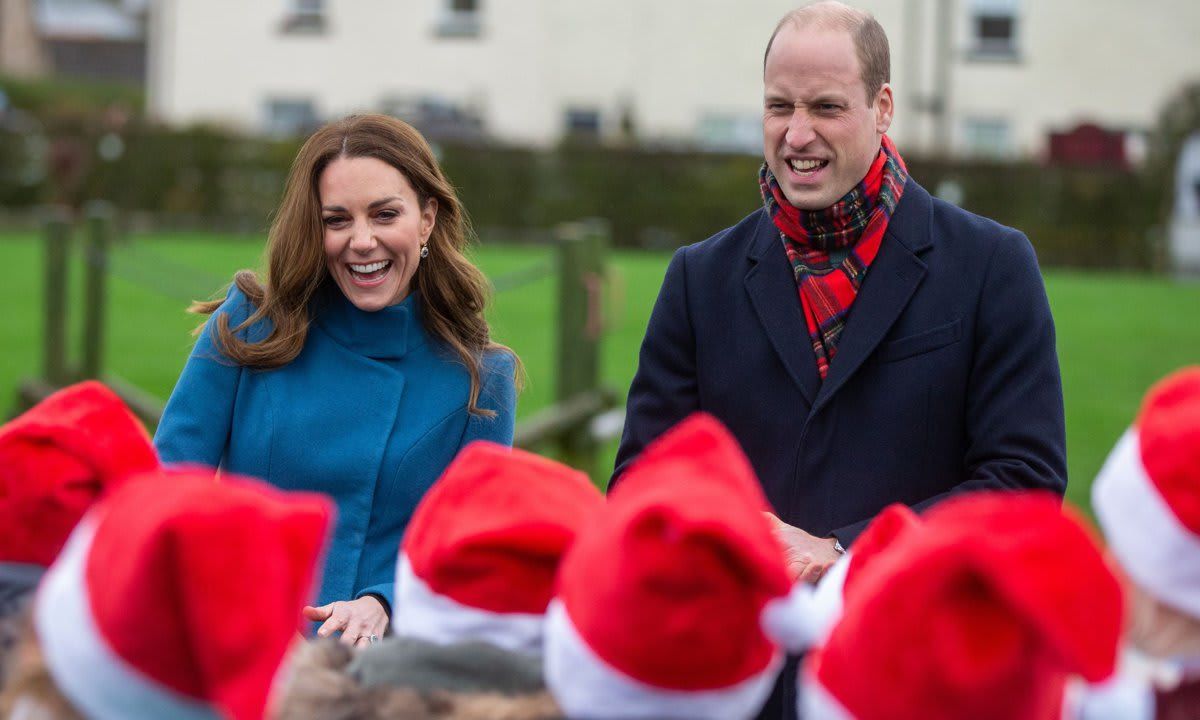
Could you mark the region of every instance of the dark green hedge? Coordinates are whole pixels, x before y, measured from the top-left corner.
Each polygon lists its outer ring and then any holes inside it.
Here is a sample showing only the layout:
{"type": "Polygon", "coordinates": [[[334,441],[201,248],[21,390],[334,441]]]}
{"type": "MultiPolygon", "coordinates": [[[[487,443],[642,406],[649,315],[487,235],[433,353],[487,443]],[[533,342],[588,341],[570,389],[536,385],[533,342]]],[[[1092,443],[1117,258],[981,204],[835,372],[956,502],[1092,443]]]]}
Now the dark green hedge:
{"type": "Polygon", "coordinates": [[[1108,168],[1045,167],[1034,163],[1009,164],[989,163],[958,164],[918,159],[908,162],[913,175],[933,192],[944,180],[953,180],[963,188],[963,207],[1024,231],[1033,243],[1043,265],[1158,270],[1163,267],[1158,228],[1164,187],[1146,174],[1108,168]]]}
{"type": "MultiPolygon", "coordinates": [[[[698,241],[737,221],[759,205],[756,177],[759,161],[753,157],[569,145],[547,152],[502,146],[439,146],[443,168],[458,188],[481,236],[548,226],[592,215],[609,219],[618,247],[666,247],[698,241]]],[[[15,173],[0,173],[0,202],[10,207],[33,205],[59,196],[76,203],[104,197],[126,211],[143,211],[174,225],[181,219],[203,226],[266,229],[298,141],[276,142],[238,137],[213,129],[170,130],[134,120],[121,130],[125,151],[116,161],[103,161],[95,150],[106,128],[80,120],[47,129],[48,135],[74,136],[87,155],[83,177],[69,193],[54,187],[49,175],[32,186],[19,182],[15,173]]],[[[1154,229],[1163,205],[1161,183],[1151,182],[1146,175],[1118,170],[1047,167],[1034,163],[955,163],[908,157],[911,172],[931,191],[948,179],[961,186],[964,207],[1027,232],[1045,265],[1153,269],[1159,266],[1154,229]]],[[[0,162],[12,166],[36,161],[37,144],[24,133],[0,132],[0,162]]]]}
{"type": "Polygon", "coordinates": [[[10,105],[42,118],[96,114],[114,106],[119,107],[132,114],[139,114],[144,104],[144,92],[136,86],[124,83],[64,78],[45,78],[29,79],[0,75],[0,91],[4,92],[10,105]]]}

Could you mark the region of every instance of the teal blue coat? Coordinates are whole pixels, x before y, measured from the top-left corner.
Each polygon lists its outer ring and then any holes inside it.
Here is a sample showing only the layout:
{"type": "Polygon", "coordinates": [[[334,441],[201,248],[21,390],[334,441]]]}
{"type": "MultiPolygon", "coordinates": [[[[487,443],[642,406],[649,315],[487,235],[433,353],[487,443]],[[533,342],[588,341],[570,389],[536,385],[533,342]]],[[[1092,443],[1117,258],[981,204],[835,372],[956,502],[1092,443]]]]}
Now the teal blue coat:
{"type": "MultiPolygon", "coordinates": [[[[275,370],[254,370],[237,365],[215,350],[210,331],[217,316],[226,315],[234,328],[252,313],[253,306],[235,286],[204,328],[168,402],[154,441],[163,463],[199,463],[266,480],[279,488],[323,492],[337,502],[337,523],[327,553],[318,604],[377,594],[391,604],[399,540],[418,501],[463,446],[479,438],[511,446],[514,428],[515,394],[512,357],[502,352],[485,355],[479,406],[497,412],[493,419],[467,413],[470,378],[464,366],[420,322],[420,298],[414,293],[402,303],[377,312],[360,312],[331,284],[312,302],[313,319],[302,352],[290,363],[275,370]]],[[[251,342],[264,338],[271,327],[264,321],[240,334],[251,342]]]]}

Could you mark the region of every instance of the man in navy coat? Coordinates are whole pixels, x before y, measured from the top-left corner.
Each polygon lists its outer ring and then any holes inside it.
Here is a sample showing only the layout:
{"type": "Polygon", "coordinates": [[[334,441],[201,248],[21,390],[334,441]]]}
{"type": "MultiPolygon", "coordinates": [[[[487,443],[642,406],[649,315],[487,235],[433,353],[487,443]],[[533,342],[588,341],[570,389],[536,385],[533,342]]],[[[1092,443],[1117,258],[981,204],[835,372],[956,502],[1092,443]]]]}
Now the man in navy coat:
{"type": "Polygon", "coordinates": [[[886,34],[869,14],[835,3],[820,3],[790,13],[780,23],[764,57],[764,206],[727,230],[674,253],[649,322],[627,404],[627,419],[612,482],[650,441],[694,411],[708,411],[726,424],[743,445],[777,514],[793,571],[814,582],[883,507],[899,501],[920,510],[954,494],[970,490],[1040,488],[1063,494],[1066,482],[1064,412],[1052,317],[1034,252],[1024,234],[940,201],[907,175],[899,154],[885,136],[894,112],[886,34]]]}

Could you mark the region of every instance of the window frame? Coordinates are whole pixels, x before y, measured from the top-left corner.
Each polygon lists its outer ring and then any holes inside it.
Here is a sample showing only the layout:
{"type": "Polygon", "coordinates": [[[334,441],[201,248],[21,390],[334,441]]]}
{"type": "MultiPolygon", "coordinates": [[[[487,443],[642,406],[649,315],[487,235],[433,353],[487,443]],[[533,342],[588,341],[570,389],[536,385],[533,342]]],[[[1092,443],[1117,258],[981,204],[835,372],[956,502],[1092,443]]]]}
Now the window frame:
{"type": "Polygon", "coordinates": [[[328,29],[328,0],[286,0],[287,5],[283,19],[280,25],[280,32],[284,34],[311,35],[317,35],[325,33],[328,29]]]}
{"type": "Polygon", "coordinates": [[[971,0],[967,5],[967,59],[978,61],[1019,61],[1021,54],[1020,35],[1021,29],[1020,0],[971,0]],[[1008,23],[1008,32],[1006,37],[989,37],[985,35],[988,24],[1004,23],[1008,23]]]}
{"type": "Polygon", "coordinates": [[[483,33],[483,0],[441,0],[437,19],[434,30],[435,37],[451,39],[472,39],[481,37],[483,33]],[[456,8],[456,3],[467,2],[471,4],[470,8],[456,8]]]}

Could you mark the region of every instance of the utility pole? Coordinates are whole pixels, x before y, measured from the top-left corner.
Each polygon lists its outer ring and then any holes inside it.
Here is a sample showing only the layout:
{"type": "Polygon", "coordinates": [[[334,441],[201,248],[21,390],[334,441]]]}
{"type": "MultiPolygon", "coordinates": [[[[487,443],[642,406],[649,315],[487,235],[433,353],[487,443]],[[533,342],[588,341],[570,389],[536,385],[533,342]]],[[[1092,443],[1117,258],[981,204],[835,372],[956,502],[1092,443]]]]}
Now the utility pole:
{"type": "Polygon", "coordinates": [[[899,87],[900,93],[906,100],[904,125],[906,129],[903,145],[915,150],[923,134],[922,129],[925,123],[926,100],[923,93],[920,70],[922,66],[922,21],[921,4],[924,0],[904,0],[902,21],[903,59],[902,74],[899,87]]]}
{"type": "Polygon", "coordinates": [[[934,60],[934,92],[931,109],[934,115],[933,130],[931,146],[936,153],[944,157],[951,153],[953,129],[951,112],[952,104],[952,75],[954,59],[953,39],[954,19],[954,0],[936,0],[936,54],[934,60]]]}

